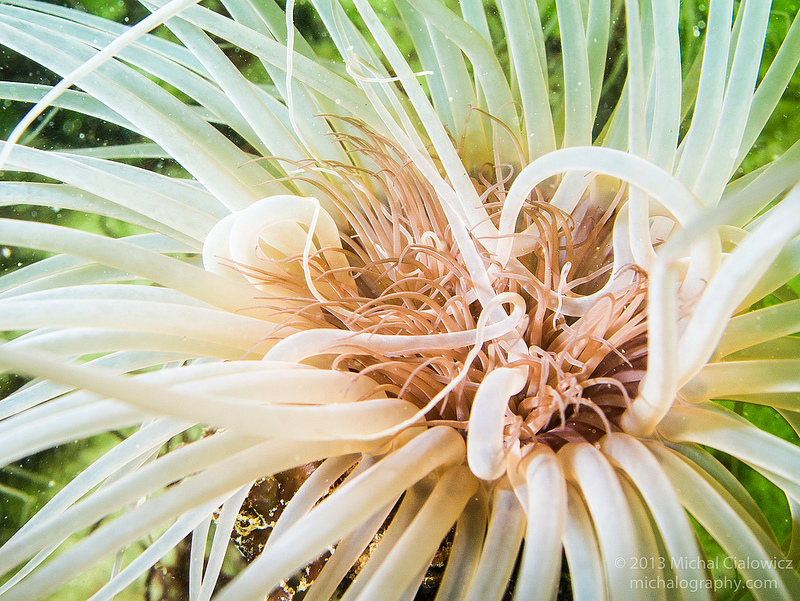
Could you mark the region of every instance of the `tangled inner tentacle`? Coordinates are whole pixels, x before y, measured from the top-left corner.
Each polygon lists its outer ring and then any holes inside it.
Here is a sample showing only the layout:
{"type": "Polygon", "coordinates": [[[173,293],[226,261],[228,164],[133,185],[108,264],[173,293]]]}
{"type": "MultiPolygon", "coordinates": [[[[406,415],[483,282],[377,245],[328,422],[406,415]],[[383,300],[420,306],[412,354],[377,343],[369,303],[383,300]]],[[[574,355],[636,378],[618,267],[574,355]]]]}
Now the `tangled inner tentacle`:
{"type": "MultiPolygon", "coordinates": [[[[616,420],[634,397],[646,367],[645,275],[631,267],[630,284],[600,298],[578,317],[565,315],[558,309],[563,299],[588,295],[601,290],[611,277],[613,216],[625,193],[619,183],[610,203],[595,203],[596,185],[589,189],[571,216],[551,204],[541,189],[537,187],[521,207],[513,240],[513,260],[503,269],[485,249],[481,257],[494,274],[493,289],[496,296],[511,294],[521,298],[525,308],[512,333],[486,338],[476,349],[474,335],[462,342],[444,344],[459,333],[475,332],[483,310],[434,190],[395,144],[353,120],[347,122],[358,134],[337,134],[353,156],[376,164],[374,171],[333,162],[315,166],[307,162],[297,163],[303,181],[314,184],[323,199],[343,214],[349,229],[340,232],[339,245],[323,245],[311,224],[300,224],[307,236],[302,252],[279,252],[273,247],[263,254],[265,266],[233,266],[256,283],[291,290],[292,309],[282,308],[285,319],[275,328],[274,338],[286,338],[287,330],[332,329],[353,333],[353,337],[341,336],[339,346],[324,352],[334,369],[366,375],[376,382],[376,392],[407,400],[422,409],[441,396],[425,417],[433,423],[447,423],[466,429],[475,395],[488,374],[501,366],[527,369],[527,384],[507,403],[504,432],[506,444],[542,442],[556,448],[573,439],[595,440],[615,427],[616,420]],[[388,352],[365,342],[364,334],[407,341],[388,352]],[[553,294],[560,302],[552,308],[553,294]]],[[[509,165],[487,165],[472,178],[488,216],[496,227],[514,172],[509,165]]]]}

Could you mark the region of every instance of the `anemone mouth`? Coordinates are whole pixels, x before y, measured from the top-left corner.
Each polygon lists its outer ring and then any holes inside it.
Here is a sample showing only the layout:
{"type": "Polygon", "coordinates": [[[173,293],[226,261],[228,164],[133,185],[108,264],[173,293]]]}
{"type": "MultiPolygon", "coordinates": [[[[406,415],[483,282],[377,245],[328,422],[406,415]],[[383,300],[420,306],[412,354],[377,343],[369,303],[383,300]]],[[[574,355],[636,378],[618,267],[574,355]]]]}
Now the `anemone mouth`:
{"type": "MultiPolygon", "coordinates": [[[[284,339],[293,332],[333,329],[354,334],[346,351],[318,352],[327,367],[371,378],[377,392],[427,408],[426,419],[430,425],[446,424],[466,432],[475,396],[489,373],[501,367],[525,367],[528,375],[524,389],[509,399],[504,422],[504,445],[545,443],[556,449],[571,440],[597,441],[603,434],[618,429],[618,418],[636,395],[647,364],[646,275],[633,267],[613,273],[612,227],[627,190],[617,182],[604,182],[589,189],[571,213],[558,209],[540,186],[522,203],[511,248],[513,260],[503,267],[477,236],[472,238],[487,269],[493,270],[492,293],[498,297],[511,295],[524,306],[524,314],[509,335],[474,346],[483,307],[435,191],[410,160],[390,141],[355,123],[359,135],[343,136],[353,152],[374,163],[372,171],[335,163],[303,163],[296,166],[309,174],[294,175],[293,180],[316,185],[322,206],[331,207],[346,219],[346,228],[339,227],[337,244],[327,243],[309,225],[301,231],[308,240],[305,251],[294,253],[279,229],[267,229],[258,239],[259,266],[234,265],[255,285],[287,291],[284,296],[270,296],[268,309],[284,317],[273,332],[274,339],[284,339]],[[604,289],[614,290],[600,296],[579,316],[561,312],[561,299],[595,295],[604,289]],[[402,349],[380,351],[370,346],[368,335],[412,341],[402,349]],[[325,185],[309,172],[321,169],[332,175],[337,185],[325,185]],[[524,353],[508,353],[509,339],[524,343],[524,353]],[[612,277],[628,282],[620,286],[605,287],[612,277]],[[459,382],[442,396],[443,389],[458,378],[459,382]],[[429,403],[438,395],[442,397],[433,408],[429,403]]],[[[496,226],[515,171],[509,165],[486,165],[471,177],[489,220],[496,226]]]]}

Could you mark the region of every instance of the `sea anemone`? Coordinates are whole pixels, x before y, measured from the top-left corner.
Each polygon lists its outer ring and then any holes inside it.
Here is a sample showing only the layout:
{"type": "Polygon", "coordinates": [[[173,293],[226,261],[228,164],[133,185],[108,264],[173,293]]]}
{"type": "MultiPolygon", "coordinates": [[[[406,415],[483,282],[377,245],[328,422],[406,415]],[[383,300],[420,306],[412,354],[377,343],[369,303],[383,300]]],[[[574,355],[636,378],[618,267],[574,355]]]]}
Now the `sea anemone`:
{"type": "Polygon", "coordinates": [[[0,219],[0,245],[53,254],[0,277],[0,367],[34,379],[0,402],[0,457],[4,465],[72,441],[116,431],[118,443],[71,480],[0,548],[3,600],[43,599],[99,565],[108,565],[107,583],[81,595],[108,600],[130,586],[152,598],[156,570],[180,567],[189,599],[231,601],[295,598],[485,600],[513,599],[714,598],[746,587],[756,599],[800,599],[800,448],[755,423],[767,416],[793,435],[800,431],[799,307],[793,279],[800,271],[800,143],[745,172],[742,164],[780,101],[800,59],[800,22],[794,17],[771,61],[762,61],[771,2],[715,0],[700,8],[702,45],[680,40],[686,26],[677,1],[559,0],[553,3],[466,0],[457,5],[431,0],[302,4],[224,0],[213,11],[190,0],[142,0],[151,15],[132,27],[36,0],[2,0],[0,42],[63,78],[56,86],[3,81],[4,108],[36,103],[2,145],[0,203],[94,214],[127,225],[121,237],[28,219],[0,219]],[[118,135],[72,148],[43,147],[37,134],[60,115],[79,123],[104,122],[118,135]],[[741,471],[783,496],[785,525],[770,524],[741,471]],[[231,538],[248,564],[222,569],[231,538]],[[304,10],[305,30],[295,28],[295,8],[304,10]],[[169,34],[147,33],[162,22],[169,34]]]}

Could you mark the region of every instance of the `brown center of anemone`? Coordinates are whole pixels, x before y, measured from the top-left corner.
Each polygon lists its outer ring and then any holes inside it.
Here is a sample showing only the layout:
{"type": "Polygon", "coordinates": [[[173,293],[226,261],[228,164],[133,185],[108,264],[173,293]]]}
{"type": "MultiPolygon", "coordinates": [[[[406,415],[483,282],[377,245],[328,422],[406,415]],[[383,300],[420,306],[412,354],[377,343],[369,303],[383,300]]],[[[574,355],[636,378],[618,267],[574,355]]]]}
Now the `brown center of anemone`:
{"type": "MultiPolygon", "coordinates": [[[[466,430],[475,393],[488,373],[500,366],[527,365],[529,377],[525,388],[509,401],[505,423],[505,441],[544,442],[556,448],[571,440],[595,441],[611,428],[636,393],[646,367],[646,279],[634,270],[628,273],[630,284],[599,298],[579,316],[567,315],[547,300],[558,295],[581,297],[600,290],[610,277],[613,259],[612,228],[617,206],[625,191],[610,184],[611,202],[596,203],[597,185],[587,192],[571,216],[553,206],[539,188],[526,201],[518,219],[514,244],[514,261],[504,269],[496,269],[492,284],[494,293],[513,292],[525,300],[527,318],[516,332],[528,349],[526,356],[510,358],[497,339],[484,343],[463,379],[427,416],[429,423],[446,423],[466,430]]],[[[434,189],[391,142],[353,123],[360,130],[358,136],[342,136],[352,146],[350,151],[375,164],[370,171],[348,165],[327,163],[322,168],[336,175],[324,184],[311,164],[299,165],[309,176],[293,178],[318,187],[320,200],[336,207],[348,224],[339,249],[323,248],[312,254],[304,267],[303,256],[295,255],[274,261],[281,269],[265,272],[238,266],[249,275],[288,290],[294,308],[272,306],[287,315],[274,337],[315,327],[388,335],[409,336],[474,331],[483,308],[434,189]],[[332,268],[324,257],[332,251],[345,254],[349,268],[332,268]],[[304,269],[310,274],[314,290],[309,289],[304,269]]],[[[337,354],[331,365],[336,369],[369,376],[388,396],[402,398],[422,408],[462,371],[471,347],[452,348],[444,347],[388,356],[370,352],[337,354]]],[[[489,218],[496,224],[514,172],[507,166],[488,166],[472,178],[489,218]]],[[[486,267],[496,262],[488,251],[481,252],[486,267]]]]}

